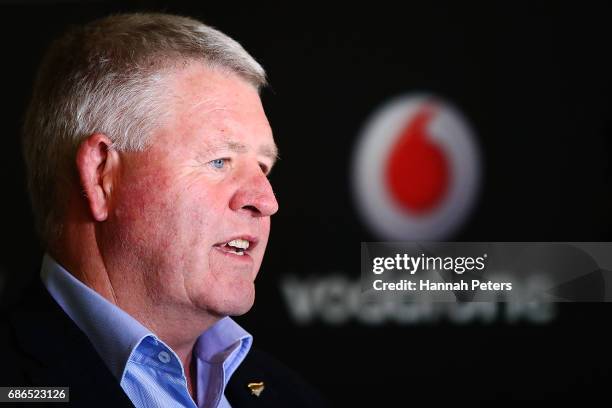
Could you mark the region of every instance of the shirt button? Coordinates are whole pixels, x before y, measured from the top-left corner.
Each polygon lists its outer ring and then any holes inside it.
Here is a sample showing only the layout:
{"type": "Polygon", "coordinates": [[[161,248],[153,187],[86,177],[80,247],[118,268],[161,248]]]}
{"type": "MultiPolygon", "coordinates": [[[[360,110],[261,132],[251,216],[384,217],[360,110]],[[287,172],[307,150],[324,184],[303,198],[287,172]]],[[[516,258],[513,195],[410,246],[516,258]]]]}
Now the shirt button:
{"type": "Polygon", "coordinates": [[[162,351],[158,353],[158,359],[163,363],[167,363],[169,362],[171,358],[168,352],[164,351],[162,351]]]}

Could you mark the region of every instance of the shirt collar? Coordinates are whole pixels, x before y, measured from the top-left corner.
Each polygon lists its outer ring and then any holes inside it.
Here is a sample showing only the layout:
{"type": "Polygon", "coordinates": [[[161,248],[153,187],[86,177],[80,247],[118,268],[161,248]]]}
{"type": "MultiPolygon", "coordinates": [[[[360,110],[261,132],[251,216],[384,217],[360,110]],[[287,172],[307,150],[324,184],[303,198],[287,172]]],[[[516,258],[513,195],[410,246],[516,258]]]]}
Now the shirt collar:
{"type": "MultiPolygon", "coordinates": [[[[87,336],[98,353],[116,378],[121,381],[128,360],[134,349],[140,346],[145,338],[151,337],[156,341],[162,342],[152,332],[127,313],[84,284],[60,265],[49,255],[45,253],[41,269],[41,278],[51,295],[66,313],[87,336]]],[[[209,363],[222,363],[228,379],[245,357],[252,345],[252,336],[229,317],[225,317],[200,335],[194,348],[194,352],[199,359],[209,363]]]]}
{"type": "Polygon", "coordinates": [[[198,339],[194,348],[194,352],[199,359],[210,364],[217,364],[222,363],[225,373],[226,383],[249,351],[252,344],[252,336],[228,316],[220,320],[202,335],[198,339]]]}

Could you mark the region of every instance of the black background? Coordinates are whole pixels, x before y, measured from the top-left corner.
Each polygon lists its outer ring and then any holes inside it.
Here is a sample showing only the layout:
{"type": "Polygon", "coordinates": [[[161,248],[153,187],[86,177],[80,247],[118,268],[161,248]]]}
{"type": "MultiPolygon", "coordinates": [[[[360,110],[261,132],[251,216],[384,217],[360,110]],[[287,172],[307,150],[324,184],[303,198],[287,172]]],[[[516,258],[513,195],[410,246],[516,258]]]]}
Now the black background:
{"type": "Polygon", "coordinates": [[[33,2],[25,5],[1,4],[2,141],[3,153],[0,168],[3,222],[0,261],[4,301],[17,296],[21,287],[38,272],[41,251],[34,235],[25,186],[19,144],[19,131],[36,67],[48,42],[70,25],[120,11],[149,10],[172,12],[196,17],[237,39],[267,70],[271,84],[262,96],[282,157],[271,177],[281,209],[273,219],[271,241],[258,281],[256,307],[238,321],[255,335],[255,343],[294,368],[338,405],[383,406],[448,403],[471,406],[491,401],[533,400],[593,402],[596,395],[604,395],[609,372],[612,339],[607,330],[611,308],[606,304],[559,304],[555,321],[545,325],[499,319],[488,323],[476,320],[464,325],[442,319],[410,325],[393,324],[367,325],[353,319],[335,325],[316,318],[308,324],[296,324],[280,291],[281,279],[289,274],[308,280],[337,274],[356,281],[359,277],[359,242],[376,240],[357,215],[350,188],[350,160],[356,138],[367,116],[380,104],[399,94],[425,91],[441,96],[456,105],[474,127],[483,158],[483,185],[474,211],[457,234],[447,239],[459,241],[611,241],[612,207],[610,158],[612,123],[610,43],[612,39],[610,11],[581,2],[567,6],[542,2],[510,3],[484,6],[457,2],[368,2],[363,5],[322,3],[240,4],[233,3],[127,2],[122,5],[103,1],[79,3],[33,2]]]}

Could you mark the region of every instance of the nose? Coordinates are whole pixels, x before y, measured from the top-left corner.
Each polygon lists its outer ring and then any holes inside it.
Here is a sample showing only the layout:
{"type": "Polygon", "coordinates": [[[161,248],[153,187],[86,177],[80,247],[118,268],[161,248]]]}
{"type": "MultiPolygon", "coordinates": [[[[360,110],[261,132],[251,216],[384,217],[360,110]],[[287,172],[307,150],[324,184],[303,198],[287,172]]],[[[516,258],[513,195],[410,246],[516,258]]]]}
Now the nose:
{"type": "Polygon", "coordinates": [[[252,216],[259,217],[271,216],[278,211],[278,205],[271,185],[268,179],[258,166],[248,177],[244,177],[240,187],[232,197],[230,204],[230,208],[235,211],[244,210],[250,212],[252,216]]]}

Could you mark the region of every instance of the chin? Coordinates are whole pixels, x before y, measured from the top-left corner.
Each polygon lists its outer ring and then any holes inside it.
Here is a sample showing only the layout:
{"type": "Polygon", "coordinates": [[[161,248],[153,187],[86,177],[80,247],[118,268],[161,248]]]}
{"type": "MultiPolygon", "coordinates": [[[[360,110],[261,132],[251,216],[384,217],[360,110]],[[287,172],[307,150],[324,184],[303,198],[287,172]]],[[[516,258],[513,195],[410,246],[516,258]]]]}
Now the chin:
{"type": "Polygon", "coordinates": [[[251,301],[248,305],[242,305],[242,307],[235,308],[233,311],[227,314],[229,316],[240,316],[245,314],[250,311],[255,301],[251,301]]]}
{"type": "Polygon", "coordinates": [[[242,297],[234,304],[231,312],[226,315],[230,316],[240,316],[248,312],[253,307],[255,298],[255,294],[253,289],[249,294],[242,297]]]}
{"type": "Polygon", "coordinates": [[[233,316],[240,316],[248,312],[253,306],[255,298],[255,293],[254,289],[247,291],[240,291],[240,293],[235,293],[230,296],[224,298],[215,304],[211,304],[209,303],[207,308],[208,312],[218,317],[233,316]]]}

